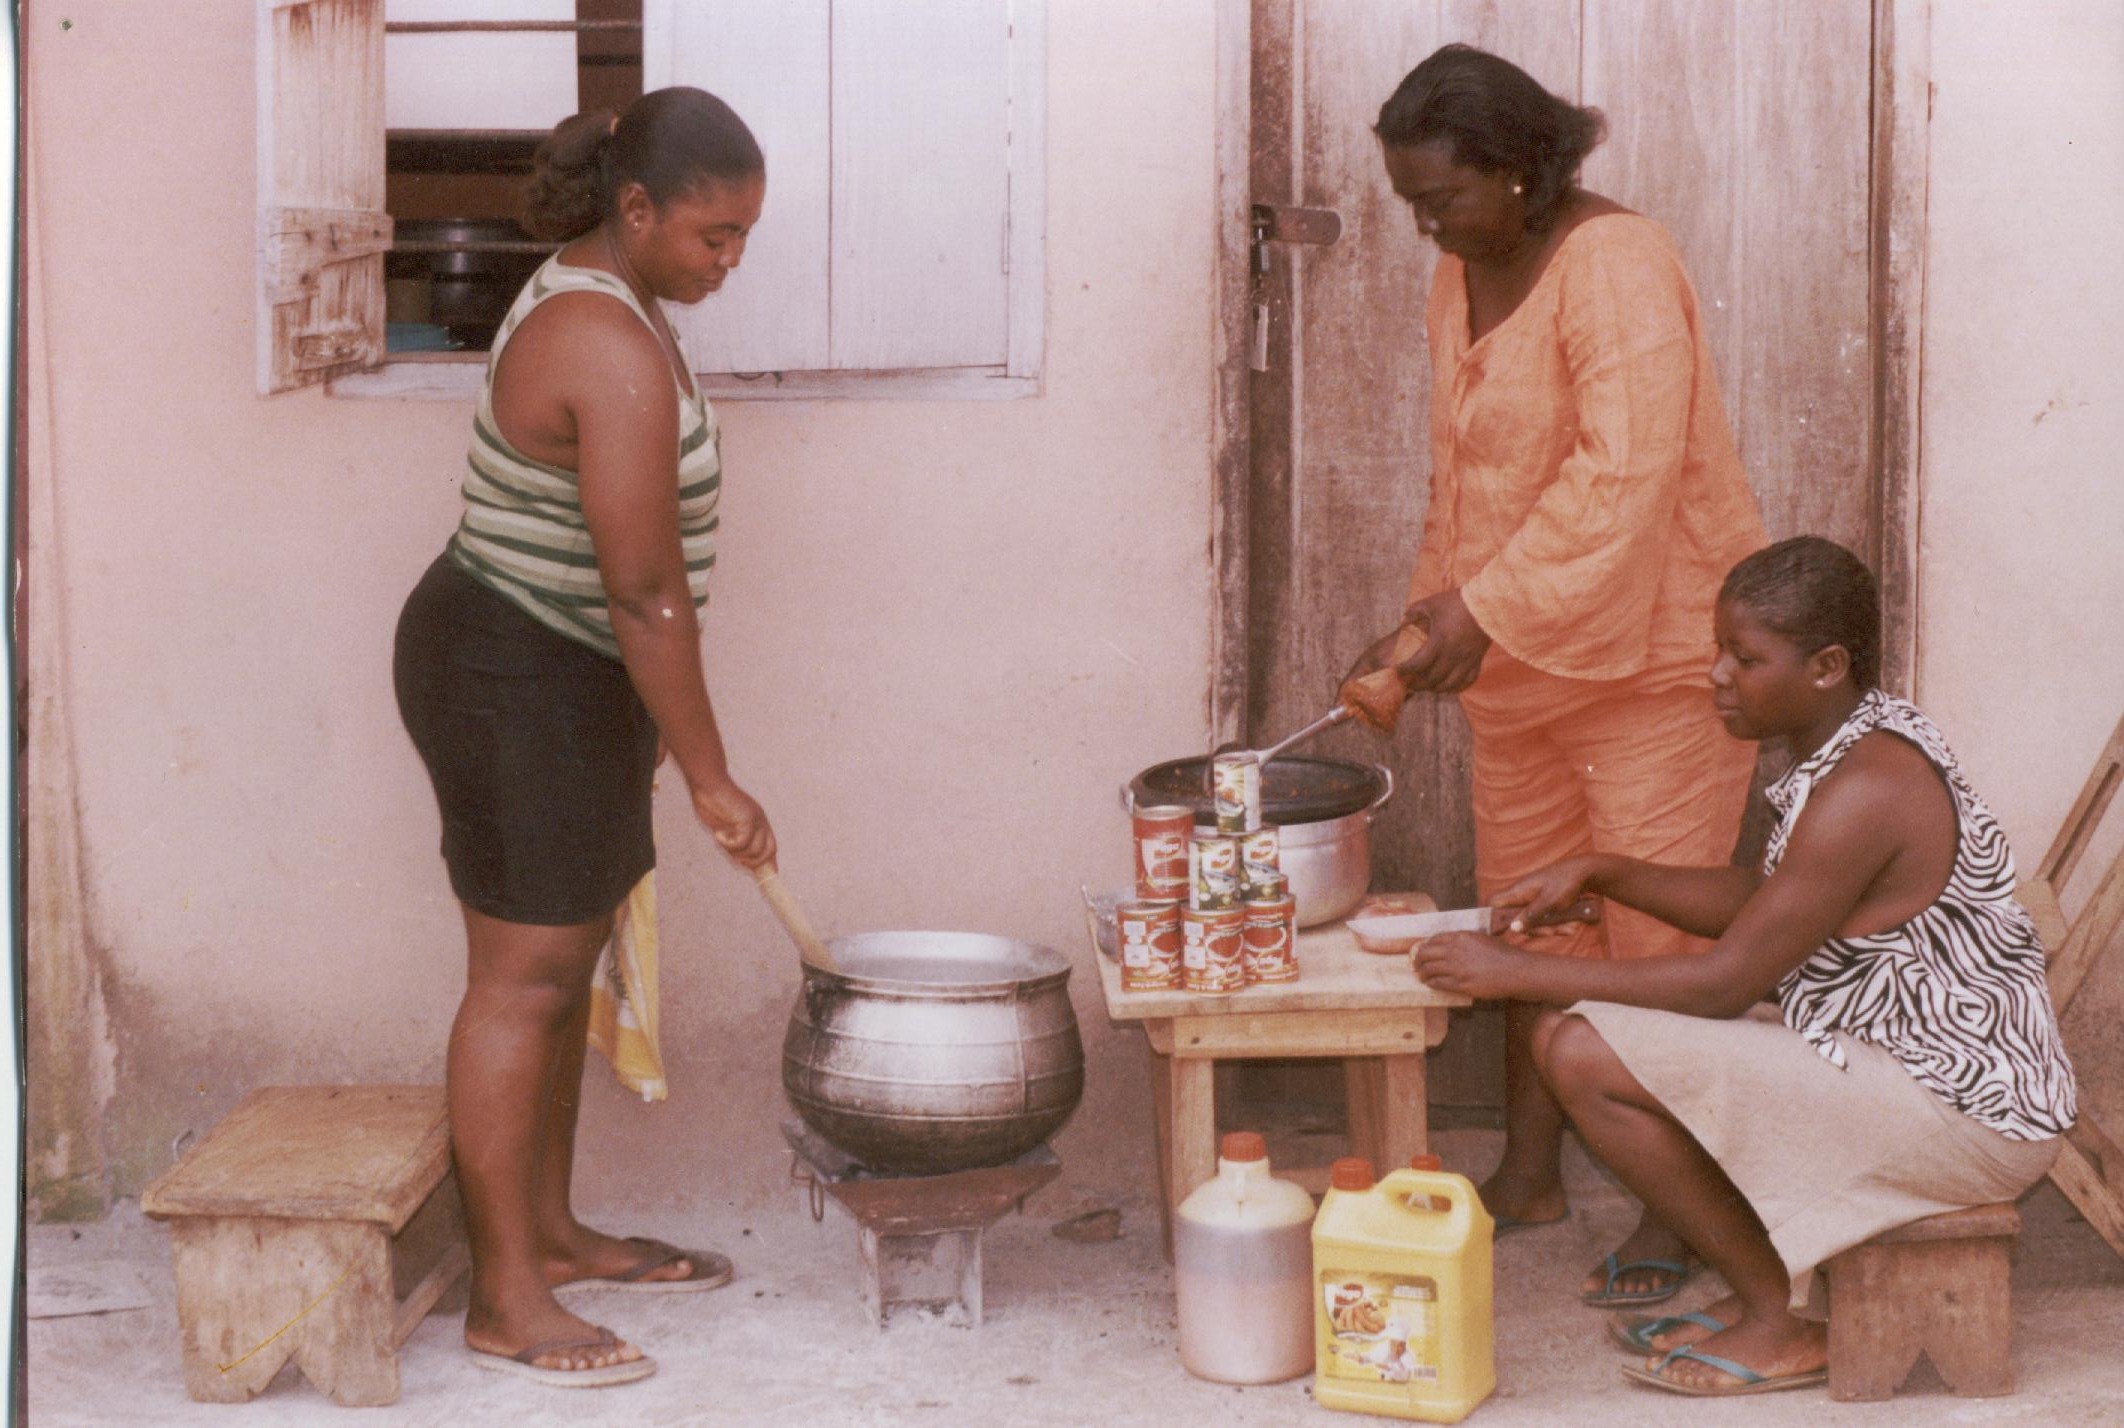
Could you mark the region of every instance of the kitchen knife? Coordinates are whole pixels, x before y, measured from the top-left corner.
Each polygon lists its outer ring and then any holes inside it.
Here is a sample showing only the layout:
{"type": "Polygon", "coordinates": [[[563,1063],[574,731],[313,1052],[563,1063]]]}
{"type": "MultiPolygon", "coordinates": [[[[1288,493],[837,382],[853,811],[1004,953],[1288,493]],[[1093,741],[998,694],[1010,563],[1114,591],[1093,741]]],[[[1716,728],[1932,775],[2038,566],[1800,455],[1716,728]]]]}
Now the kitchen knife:
{"type": "MultiPolygon", "coordinates": [[[[1516,910],[1507,908],[1478,907],[1430,913],[1351,918],[1346,925],[1354,933],[1380,941],[1409,938],[1427,938],[1453,932],[1494,933],[1508,930],[1516,910]]],[[[1533,925],[1548,926],[1569,922],[1599,922],[1599,903],[1589,897],[1555,910],[1533,925]]]]}

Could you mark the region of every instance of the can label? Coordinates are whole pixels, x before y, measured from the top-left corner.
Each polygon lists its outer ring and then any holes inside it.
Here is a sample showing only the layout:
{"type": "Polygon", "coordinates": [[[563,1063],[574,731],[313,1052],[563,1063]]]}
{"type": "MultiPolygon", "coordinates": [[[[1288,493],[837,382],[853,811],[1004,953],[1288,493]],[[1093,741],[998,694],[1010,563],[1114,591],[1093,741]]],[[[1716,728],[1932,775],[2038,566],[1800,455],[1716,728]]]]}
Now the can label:
{"type": "Polygon", "coordinates": [[[1242,874],[1245,884],[1250,888],[1260,888],[1264,880],[1280,871],[1280,834],[1277,826],[1265,824],[1241,836],[1242,874]]]}
{"type": "Polygon", "coordinates": [[[1246,986],[1242,913],[1236,910],[1222,911],[1189,909],[1183,912],[1183,984],[1189,992],[1218,995],[1236,993],[1246,986]]]}
{"type": "Polygon", "coordinates": [[[1250,754],[1215,756],[1212,766],[1212,784],[1217,829],[1225,834],[1243,834],[1259,829],[1262,824],[1262,768],[1258,758],[1250,754]]]}
{"type": "Polygon", "coordinates": [[[1126,991],[1168,990],[1182,984],[1181,908],[1177,902],[1132,901],[1121,904],[1116,912],[1120,948],[1121,986],[1126,991]]]}
{"type": "Polygon", "coordinates": [[[1249,882],[1246,891],[1247,900],[1264,900],[1272,898],[1280,898],[1290,895],[1287,878],[1280,872],[1268,872],[1260,875],[1249,882]]]}
{"type": "Polygon", "coordinates": [[[1251,900],[1245,904],[1243,940],[1248,977],[1251,982],[1274,983],[1294,981],[1300,976],[1295,951],[1295,898],[1285,895],[1277,898],[1251,900]]]}
{"type": "Polygon", "coordinates": [[[1360,1273],[1350,1274],[1330,1270],[1320,1275],[1320,1304],[1330,1333],[1319,1363],[1322,1376],[1365,1382],[1436,1384],[1441,1375],[1439,1304],[1436,1282],[1429,1278],[1360,1273]]]}
{"type": "Polygon", "coordinates": [[[1202,910],[1236,910],[1241,905],[1243,885],[1242,864],[1238,840],[1226,834],[1197,832],[1190,840],[1191,905],[1202,910]]]}
{"type": "Polygon", "coordinates": [[[1194,828],[1192,811],[1182,806],[1164,806],[1135,810],[1132,821],[1136,847],[1135,872],[1136,895],[1140,899],[1155,901],[1178,901],[1189,897],[1189,840],[1194,828]]]}

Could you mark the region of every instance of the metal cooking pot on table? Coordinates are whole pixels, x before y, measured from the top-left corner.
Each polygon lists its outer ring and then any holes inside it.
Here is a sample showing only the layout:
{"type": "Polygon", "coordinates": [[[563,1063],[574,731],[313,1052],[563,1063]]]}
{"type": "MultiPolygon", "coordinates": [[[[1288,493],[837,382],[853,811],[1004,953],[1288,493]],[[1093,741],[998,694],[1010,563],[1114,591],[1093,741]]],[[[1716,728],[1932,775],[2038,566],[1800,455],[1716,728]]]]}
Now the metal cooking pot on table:
{"type": "MultiPolygon", "coordinates": [[[[1392,796],[1395,781],[1387,767],[1319,756],[1279,756],[1263,768],[1263,819],[1281,829],[1281,867],[1298,902],[1297,925],[1311,926],[1343,918],[1360,905],[1370,883],[1370,827],[1377,810],[1392,796]]],[[[1208,790],[1208,757],[1197,757],[1161,763],[1143,771],[1122,790],[1123,807],[1188,806],[1200,825],[1214,822],[1213,800],[1208,790]]]]}
{"type": "Polygon", "coordinates": [[[959,932],[874,932],[828,940],[837,971],[804,965],[803,986],[791,1012],[783,1052],[783,1084],[789,1100],[809,1128],[872,1170],[902,1174],[933,1174],[1003,1164],[1044,1142],[1064,1124],[1082,1097],[1084,1055],[1068,990],[1069,962],[1050,948],[998,936],[959,932]]]}

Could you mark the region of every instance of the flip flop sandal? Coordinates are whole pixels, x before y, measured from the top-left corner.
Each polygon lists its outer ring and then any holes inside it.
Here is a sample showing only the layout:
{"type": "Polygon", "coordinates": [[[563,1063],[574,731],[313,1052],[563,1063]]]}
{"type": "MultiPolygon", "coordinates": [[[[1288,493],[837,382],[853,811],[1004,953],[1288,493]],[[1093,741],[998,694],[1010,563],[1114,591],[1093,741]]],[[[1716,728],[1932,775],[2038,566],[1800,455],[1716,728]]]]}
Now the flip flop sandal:
{"type": "Polygon", "coordinates": [[[1818,1386],[1827,1382],[1827,1368],[1786,1375],[1766,1376],[1730,1360],[1697,1351],[1692,1346],[1681,1346],[1666,1353],[1652,1369],[1624,1367],[1625,1377],[1671,1392],[1688,1396],[1711,1397],[1741,1396],[1818,1386]],[[1706,1364],[1739,1380],[1736,1384],[1712,1386],[1687,1385],[1665,1377],[1663,1371],[1678,1358],[1706,1364]]]}
{"type": "Polygon", "coordinates": [[[555,1294],[578,1289],[614,1290],[641,1293],[692,1293],[720,1287],[731,1280],[735,1271],[729,1258],[715,1251],[685,1250],[649,1237],[629,1237],[629,1242],[643,1247],[644,1255],[633,1265],[616,1275],[585,1277],[555,1286],[555,1294]],[[646,1277],[663,1267],[683,1259],[691,1265],[691,1274],[680,1278],[651,1279],[646,1277]]]}
{"type": "Polygon", "coordinates": [[[1514,1233],[1561,1224],[1568,1220],[1568,1214],[1544,1219],[1525,1219],[1500,1213],[1493,1218],[1493,1241],[1514,1233]]]}
{"type": "Polygon", "coordinates": [[[1627,1308],[1661,1303],[1673,1297],[1695,1277],[1698,1265],[1655,1259],[1620,1262],[1614,1252],[1604,1257],[1601,1267],[1605,1275],[1604,1290],[1581,1294],[1582,1303],[1599,1308],[1627,1308]],[[1656,1289],[1629,1293],[1619,1292],[1614,1287],[1617,1279],[1632,1272],[1646,1269],[1664,1271],[1676,1277],[1671,1284],[1656,1289]]]}
{"type": "Polygon", "coordinates": [[[620,1342],[610,1329],[599,1327],[595,1337],[544,1341],[509,1355],[467,1347],[466,1353],[476,1367],[525,1379],[550,1387],[595,1388],[614,1386],[646,1378],[657,1371],[656,1361],[649,1357],[592,1368],[571,1369],[538,1365],[535,1360],[552,1354],[579,1349],[600,1349],[615,1346],[620,1342]]]}
{"type": "Polygon", "coordinates": [[[1714,1334],[1731,1327],[1708,1313],[1694,1312],[1669,1316],[1611,1316],[1607,1322],[1608,1335],[1617,1345],[1634,1353],[1646,1356],[1663,1354],[1669,1351],[1650,1341],[1685,1324],[1698,1324],[1714,1334]]]}

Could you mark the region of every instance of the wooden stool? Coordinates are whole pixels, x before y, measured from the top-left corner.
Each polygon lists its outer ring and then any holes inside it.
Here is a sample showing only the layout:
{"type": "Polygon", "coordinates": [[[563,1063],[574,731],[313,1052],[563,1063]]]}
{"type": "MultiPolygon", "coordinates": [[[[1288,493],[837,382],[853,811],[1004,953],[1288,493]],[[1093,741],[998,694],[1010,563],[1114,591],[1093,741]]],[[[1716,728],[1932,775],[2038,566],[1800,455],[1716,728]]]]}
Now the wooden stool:
{"type": "Polygon", "coordinates": [[[186,1391],[195,1401],[242,1402],[259,1393],[291,1356],[311,1382],[344,1406],[392,1404],[399,1396],[398,1348],[469,1264],[455,1183],[446,1183],[449,1155],[443,1090],[424,1086],[305,1086],[256,1090],[142,1195],[144,1212],[170,1221],[186,1391]]]}
{"type": "Polygon", "coordinates": [[[2011,1392],[2009,1260],[2021,1223],[2015,1206],[2005,1202],[1936,1215],[1895,1228],[1833,1257],[1827,1264],[1829,1299],[1828,1348],[1830,1397],[1841,1401],[1890,1399],[1911,1373],[1922,1351],[1952,1391],[1960,1396],[1993,1396],[2011,1392]]]}

